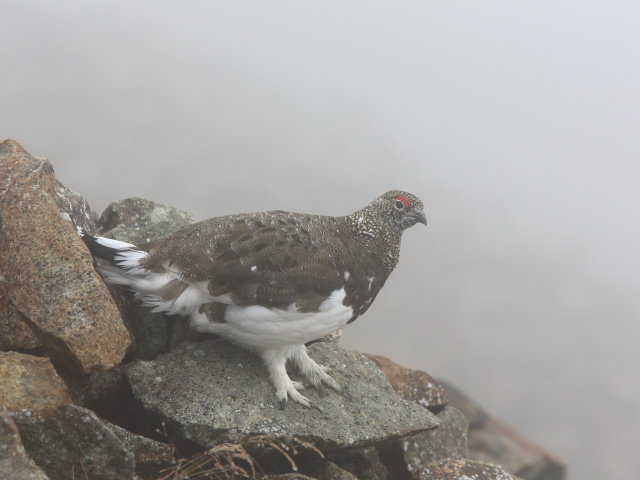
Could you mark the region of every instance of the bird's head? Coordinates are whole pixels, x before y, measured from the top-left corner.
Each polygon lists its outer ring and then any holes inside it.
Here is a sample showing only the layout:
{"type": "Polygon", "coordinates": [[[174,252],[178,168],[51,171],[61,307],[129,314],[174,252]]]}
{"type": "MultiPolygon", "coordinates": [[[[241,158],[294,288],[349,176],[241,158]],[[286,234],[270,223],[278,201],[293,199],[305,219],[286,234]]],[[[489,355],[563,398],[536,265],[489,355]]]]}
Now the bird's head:
{"type": "Polygon", "coordinates": [[[397,233],[401,233],[408,228],[418,223],[427,224],[427,220],[424,211],[424,206],[421,200],[417,197],[407,192],[397,190],[393,190],[386,193],[377,199],[378,206],[385,217],[390,228],[397,233]]]}
{"type": "Polygon", "coordinates": [[[417,223],[427,224],[422,201],[414,195],[400,190],[392,190],[382,195],[362,209],[346,217],[360,235],[375,237],[380,234],[401,235],[403,231],[417,223]]]}

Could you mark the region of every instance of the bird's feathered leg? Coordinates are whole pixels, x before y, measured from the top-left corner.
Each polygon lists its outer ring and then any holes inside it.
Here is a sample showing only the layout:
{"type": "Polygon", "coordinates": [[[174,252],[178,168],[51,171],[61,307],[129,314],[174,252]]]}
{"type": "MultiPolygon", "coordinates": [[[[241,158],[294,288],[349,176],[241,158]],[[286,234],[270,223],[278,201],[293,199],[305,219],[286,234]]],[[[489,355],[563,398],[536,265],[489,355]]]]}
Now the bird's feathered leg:
{"type": "Polygon", "coordinates": [[[290,355],[292,347],[285,347],[281,348],[266,349],[258,352],[268,370],[271,382],[276,390],[276,397],[282,402],[286,402],[289,398],[307,407],[311,406],[309,400],[297,391],[305,387],[300,383],[292,381],[288,375],[286,369],[286,362],[290,355]]]}

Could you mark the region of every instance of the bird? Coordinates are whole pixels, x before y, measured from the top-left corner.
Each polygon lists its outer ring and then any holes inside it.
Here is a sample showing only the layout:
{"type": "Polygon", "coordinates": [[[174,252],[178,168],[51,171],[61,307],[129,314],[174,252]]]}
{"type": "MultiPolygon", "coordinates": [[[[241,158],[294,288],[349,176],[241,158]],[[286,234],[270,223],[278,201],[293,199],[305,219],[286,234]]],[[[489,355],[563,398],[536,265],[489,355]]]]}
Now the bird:
{"type": "Polygon", "coordinates": [[[427,224],[423,202],[416,196],[400,190],[392,190],[380,196],[363,208],[351,214],[337,217],[287,212],[280,210],[219,216],[190,225],[161,238],[138,245],[78,231],[93,257],[108,260],[95,265],[105,282],[130,287],[137,299],[155,311],[187,317],[194,330],[213,333],[255,353],[263,362],[282,408],[290,399],[306,407],[318,407],[299,392],[305,385],[291,379],[287,372],[287,362],[293,363],[303,377],[321,391],[323,384],[339,392],[341,388],[328,373],[328,367],[319,365],[309,356],[305,345],[345,327],[367,311],[399,261],[402,232],[418,223],[427,224]]]}

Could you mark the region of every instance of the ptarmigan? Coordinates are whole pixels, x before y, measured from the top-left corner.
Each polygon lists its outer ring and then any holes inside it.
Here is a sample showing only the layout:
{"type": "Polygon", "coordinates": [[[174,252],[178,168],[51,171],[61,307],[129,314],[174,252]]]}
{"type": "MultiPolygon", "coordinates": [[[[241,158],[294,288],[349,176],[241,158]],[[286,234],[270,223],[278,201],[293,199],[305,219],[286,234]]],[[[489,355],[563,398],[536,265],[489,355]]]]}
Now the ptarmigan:
{"type": "Polygon", "coordinates": [[[414,195],[401,191],[389,191],[353,214],[341,217],[324,216],[276,211],[230,215],[208,219],[142,245],[135,245],[81,232],[82,238],[94,256],[109,260],[111,264],[97,267],[106,282],[130,286],[140,301],[157,311],[189,317],[192,328],[202,332],[211,332],[247,348],[261,357],[267,368],[278,399],[284,404],[288,398],[308,407],[310,401],[298,391],[303,385],[290,379],[286,370],[286,361],[291,360],[314,387],[324,384],[339,391],[339,385],[307,353],[305,344],[344,327],[366,312],[398,262],[402,232],[419,222],[426,225],[423,203],[414,195]]]}

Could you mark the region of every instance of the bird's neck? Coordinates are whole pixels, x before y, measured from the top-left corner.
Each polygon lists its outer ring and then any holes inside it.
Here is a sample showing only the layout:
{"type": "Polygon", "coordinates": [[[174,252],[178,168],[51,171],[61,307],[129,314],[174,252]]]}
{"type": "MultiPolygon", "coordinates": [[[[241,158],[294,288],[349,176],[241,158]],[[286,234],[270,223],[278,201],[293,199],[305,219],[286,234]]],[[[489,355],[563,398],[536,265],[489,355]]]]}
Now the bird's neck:
{"type": "Polygon", "coordinates": [[[359,250],[369,258],[373,257],[383,265],[383,268],[389,275],[398,263],[401,240],[401,234],[394,231],[387,226],[380,223],[365,208],[345,217],[342,218],[347,228],[354,234],[355,240],[359,245],[359,250]]]}

